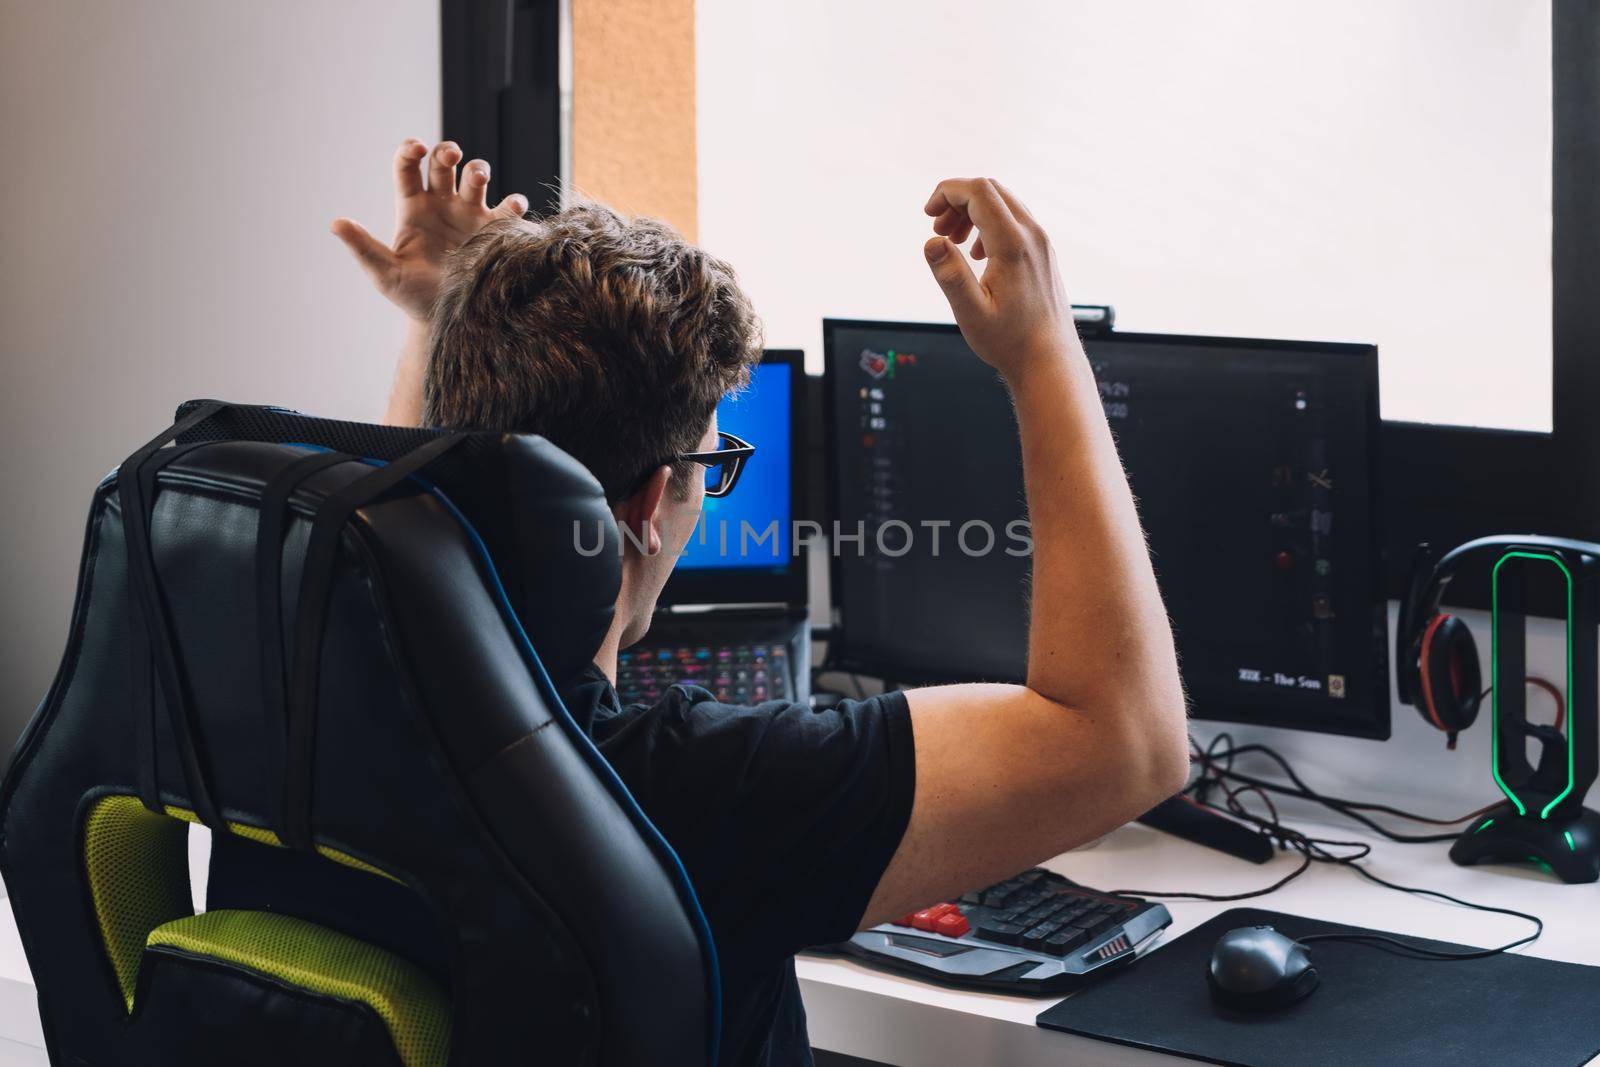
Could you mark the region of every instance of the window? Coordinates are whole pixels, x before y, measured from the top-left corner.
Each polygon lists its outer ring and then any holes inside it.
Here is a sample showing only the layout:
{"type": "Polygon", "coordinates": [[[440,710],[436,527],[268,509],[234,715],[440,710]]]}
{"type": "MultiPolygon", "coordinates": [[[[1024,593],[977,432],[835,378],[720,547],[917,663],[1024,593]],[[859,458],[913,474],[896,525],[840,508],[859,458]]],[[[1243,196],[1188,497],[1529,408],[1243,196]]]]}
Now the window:
{"type": "Polygon", "coordinates": [[[915,257],[927,225],[916,209],[937,178],[978,172],[999,177],[1027,201],[1057,242],[1069,291],[1078,302],[1114,304],[1126,329],[1379,343],[1385,418],[1542,431],[1550,430],[1551,13],[1549,0],[1350,0],[1337,4],[1284,3],[1280,0],[1001,2],[984,6],[899,0],[880,4],[752,5],[735,0],[700,0],[698,45],[702,240],[749,274],[774,342],[816,349],[821,314],[948,320],[949,314],[915,257]],[[788,211],[800,203],[840,240],[794,241],[788,211]]]}

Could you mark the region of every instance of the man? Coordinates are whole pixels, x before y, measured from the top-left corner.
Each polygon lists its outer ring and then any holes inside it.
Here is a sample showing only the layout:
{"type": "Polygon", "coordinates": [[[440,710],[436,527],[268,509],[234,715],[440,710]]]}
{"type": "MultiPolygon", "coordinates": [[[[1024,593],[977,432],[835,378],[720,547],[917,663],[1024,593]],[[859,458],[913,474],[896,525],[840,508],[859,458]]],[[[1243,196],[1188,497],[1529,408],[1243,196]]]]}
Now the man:
{"type": "Polygon", "coordinates": [[[682,858],[707,912],[724,966],[726,1063],[805,1064],[811,1060],[791,957],[795,952],[1009,876],[1110,831],[1179,789],[1187,772],[1185,709],[1172,640],[1134,507],[1045,233],[1017,197],[990,179],[941,181],[924,206],[934,225],[923,254],[971,348],[1007,381],[1017,411],[1034,545],[1027,684],[954,685],[893,693],[820,712],[779,702],[746,709],[718,704],[703,688],[676,686],[657,704],[620,707],[613,685],[618,651],[644,636],[659,592],[697,520],[705,490],[701,463],[680,457],[718,450],[715,404],[759,356],[759,325],[730,268],[657,224],[584,203],[540,221],[522,220],[523,197],[487,207],[488,165],[463,160],[457,145],[405,142],[395,158],[399,226],[389,247],[346,218],[333,225],[384,293],[407,313],[409,326],[389,408],[390,421],[543,434],[591,467],[627,532],[615,620],[589,671],[562,684],[569,707],[682,858]],[[970,258],[988,262],[980,279],[959,247],[976,232],[970,258]]]}

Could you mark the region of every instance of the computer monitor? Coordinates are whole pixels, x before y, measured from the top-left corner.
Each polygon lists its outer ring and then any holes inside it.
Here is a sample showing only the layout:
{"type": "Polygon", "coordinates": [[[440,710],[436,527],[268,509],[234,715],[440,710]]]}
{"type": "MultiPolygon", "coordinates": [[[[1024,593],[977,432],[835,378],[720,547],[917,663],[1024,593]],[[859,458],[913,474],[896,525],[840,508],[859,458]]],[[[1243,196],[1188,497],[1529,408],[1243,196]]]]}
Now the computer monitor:
{"type": "MultiPolygon", "coordinates": [[[[1139,509],[1175,634],[1184,679],[1197,717],[1371,737],[1388,737],[1389,709],[1385,622],[1374,506],[1374,452],[1378,419],[1376,349],[1371,346],[1112,332],[1084,341],[1139,509]]],[[[831,482],[841,538],[833,545],[832,596],[840,617],[829,659],[842,668],[907,682],[1024,679],[1029,558],[1019,438],[1007,390],[993,370],[976,358],[954,326],[827,320],[825,338],[831,482]]]]}
{"type": "Polygon", "coordinates": [[[793,528],[802,480],[799,406],[803,395],[803,353],[796,350],[768,350],[751,374],[749,386],[724,399],[718,406],[718,427],[757,446],[734,491],[725,497],[705,499],[703,514],[658,604],[665,607],[687,604],[764,603],[804,604],[806,598],[805,555],[794,551],[793,528]]]}

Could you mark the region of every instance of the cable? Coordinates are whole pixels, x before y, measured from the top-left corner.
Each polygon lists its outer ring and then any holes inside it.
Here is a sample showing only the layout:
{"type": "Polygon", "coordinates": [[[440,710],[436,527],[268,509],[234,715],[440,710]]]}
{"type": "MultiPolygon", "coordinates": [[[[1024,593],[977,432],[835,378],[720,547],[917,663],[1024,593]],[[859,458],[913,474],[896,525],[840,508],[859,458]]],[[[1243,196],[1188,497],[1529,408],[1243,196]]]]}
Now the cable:
{"type": "Polygon", "coordinates": [[[1521,918],[1534,924],[1534,932],[1496,948],[1458,952],[1434,949],[1378,934],[1317,934],[1295,939],[1301,943],[1331,940],[1390,946],[1413,958],[1431,960],[1470,960],[1501,954],[1535,941],[1543,934],[1544,924],[1538,916],[1508,908],[1470,902],[1436,890],[1402,885],[1377,876],[1361,863],[1372,854],[1371,843],[1312,837],[1282,822],[1268,792],[1304,796],[1369,825],[1394,841],[1451,840],[1457,835],[1396,835],[1349,808],[1389,811],[1401,816],[1442,823],[1395,809],[1325,797],[1310,789],[1281,755],[1264,745],[1236,746],[1226,734],[1220,734],[1203,750],[1194,745],[1202,773],[1184,793],[1197,794],[1187,800],[1217,812],[1225,810],[1199,798],[1218,788],[1223,792],[1226,813],[1255,826],[1274,840],[1280,849],[1298,851],[1302,860],[1296,868],[1266,887],[1233,894],[1213,894],[1184,891],[1111,890],[1109,895],[1194,901],[1229,902],[1254,898],[1274,892],[1304,874],[1315,861],[1345,867],[1379,886],[1413,895],[1430,897],[1475,910],[1521,918]],[[1232,762],[1237,753],[1259,751],[1275,760],[1298,787],[1297,791],[1232,771],[1232,762]],[[1259,796],[1270,814],[1265,818],[1246,810],[1241,795],[1259,796]],[[1231,788],[1225,782],[1230,779],[1243,783],[1231,788]],[[1227,738],[1227,749],[1217,749],[1223,738],[1227,738]]]}
{"type": "MultiPolygon", "coordinates": [[[[1478,818],[1496,805],[1492,803],[1460,817],[1441,819],[1405,811],[1388,805],[1350,800],[1319,793],[1304,782],[1281,755],[1268,746],[1257,744],[1237,746],[1228,732],[1220,732],[1203,750],[1191,739],[1198,761],[1217,778],[1228,778],[1266,790],[1313,801],[1359,822],[1390,840],[1409,843],[1429,843],[1453,840],[1454,834],[1416,835],[1398,833],[1360,814],[1364,812],[1378,813],[1428,825],[1455,826],[1478,818]],[[1298,789],[1293,789],[1231,770],[1235,755],[1258,752],[1275,761],[1298,789]],[[1217,747],[1225,743],[1228,747],[1219,752],[1217,747]]],[[[1565,720],[1565,700],[1559,688],[1542,676],[1526,675],[1525,682],[1541,689],[1550,695],[1555,704],[1555,728],[1561,729],[1565,720]]],[[[1190,787],[1198,801],[1205,802],[1214,783],[1203,777],[1190,787]]],[[[1492,687],[1485,690],[1480,699],[1492,693],[1492,687]]]]}
{"type": "Polygon", "coordinates": [[[1334,934],[1312,935],[1297,939],[1302,942],[1317,940],[1377,940],[1390,942],[1420,956],[1436,959],[1476,959],[1501,954],[1537,940],[1543,933],[1544,923],[1538,916],[1513,909],[1470,902],[1436,890],[1401,885],[1387,880],[1358,865],[1356,861],[1370,854],[1370,846],[1365,846],[1365,851],[1355,857],[1334,858],[1329,861],[1347,867],[1364,878],[1386,888],[1414,895],[1431,897],[1474,910],[1507,915],[1534,923],[1534,932],[1496,948],[1458,952],[1448,952],[1405,943],[1377,935],[1344,935],[1334,934]]]}
{"type": "Polygon", "coordinates": [[[1119,889],[1106,891],[1107,895],[1146,898],[1157,898],[1176,901],[1229,902],[1249,899],[1269,894],[1281,888],[1305,873],[1313,862],[1309,854],[1303,854],[1300,866],[1277,881],[1263,888],[1232,894],[1212,894],[1182,891],[1151,891],[1132,889],[1119,889]]]}
{"type": "MultiPolygon", "coordinates": [[[[1270,822],[1243,810],[1242,806],[1230,813],[1243,820],[1254,824],[1276,840],[1281,848],[1292,848],[1302,854],[1302,861],[1296,869],[1266,887],[1232,894],[1213,894],[1185,891],[1152,891],[1132,889],[1120,889],[1107,891],[1111,896],[1156,897],[1165,899],[1222,902],[1248,899],[1274,892],[1305,873],[1315,859],[1309,838],[1297,831],[1276,822],[1270,822]]],[[[1222,811],[1211,803],[1202,806],[1214,811],[1222,811]]],[[[1360,843],[1350,843],[1357,846],[1371,848],[1360,843]]]]}
{"type": "MultiPolygon", "coordinates": [[[[1564,725],[1566,710],[1565,699],[1560,689],[1550,681],[1541,677],[1529,675],[1524,680],[1526,685],[1532,685],[1548,693],[1555,703],[1556,713],[1554,725],[1556,729],[1561,729],[1564,725]]],[[[1494,691],[1492,686],[1483,691],[1479,696],[1480,703],[1494,691]]]]}
{"type": "Polygon", "coordinates": [[[1252,792],[1259,797],[1266,806],[1268,810],[1270,822],[1276,824],[1280,822],[1276,808],[1267,792],[1254,785],[1242,785],[1233,789],[1226,791],[1226,804],[1229,811],[1239,815],[1244,813],[1243,803],[1238,798],[1240,793],[1252,792]]]}
{"type": "MultiPolygon", "coordinates": [[[[1404,843],[1431,843],[1453,840],[1456,835],[1451,833],[1421,835],[1397,833],[1363,814],[1352,806],[1340,802],[1338,798],[1324,797],[1307,788],[1291,789],[1272,782],[1235,772],[1220,772],[1217,777],[1237,781],[1262,790],[1309,800],[1318,803],[1367,827],[1385,838],[1404,843]]],[[[1243,746],[1238,751],[1252,751],[1256,746],[1243,746]]],[[[1465,821],[1469,816],[1452,822],[1465,821]]]]}
{"type": "Polygon", "coordinates": [[[1227,779],[1254,786],[1262,790],[1313,801],[1366,826],[1387,839],[1404,843],[1433,843],[1453,840],[1456,835],[1452,833],[1421,835],[1400,833],[1389,829],[1363,813],[1369,811],[1436,825],[1457,825],[1477,817],[1491,808],[1492,804],[1459,818],[1444,820],[1414,814],[1382,804],[1353,801],[1320,793],[1305,783],[1281,755],[1267,745],[1253,744],[1229,747],[1225,753],[1229,764],[1219,767],[1214,757],[1209,755],[1215,748],[1215,740],[1212,746],[1196,755],[1202,769],[1202,778],[1185,791],[1194,791],[1208,773],[1219,779],[1227,779]],[[1297,788],[1292,789],[1274,782],[1231,770],[1232,758],[1238,754],[1259,753],[1274,761],[1297,788]]]}
{"type": "MultiPolygon", "coordinates": [[[[1225,760],[1224,770],[1231,770],[1233,759],[1232,750],[1235,744],[1231,734],[1224,731],[1217,734],[1201,753],[1191,734],[1189,739],[1191,747],[1196,750],[1203,767],[1209,767],[1216,763],[1219,758],[1225,760]],[[1226,742],[1228,749],[1221,753],[1220,757],[1216,754],[1217,746],[1226,742]]],[[[1195,785],[1195,799],[1202,803],[1207,803],[1213,782],[1202,775],[1195,785]]]]}
{"type": "MultiPolygon", "coordinates": [[[[1279,792],[1303,796],[1331,806],[1384,813],[1409,820],[1440,825],[1451,825],[1467,821],[1476,816],[1477,812],[1452,819],[1437,819],[1408,812],[1382,804],[1349,800],[1321,793],[1313,789],[1299,777],[1283,756],[1268,746],[1257,743],[1232,747],[1224,753],[1228,763],[1217,773],[1279,792]],[[1298,793],[1280,785],[1251,777],[1231,770],[1234,755],[1258,752],[1273,760],[1298,788],[1298,793]]],[[[1215,762],[1211,754],[1215,746],[1215,740],[1201,757],[1203,762],[1215,762]]]]}
{"type": "Polygon", "coordinates": [[[1216,894],[1120,889],[1108,891],[1108,895],[1194,901],[1229,902],[1253,898],[1271,893],[1302,875],[1313,862],[1324,862],[1348,868],[1364,878],[1386,888],[1408,894],[1431,897],[1474,910],[1521,918],[1534,924],[1533,933],[1494,948],[1456,952],[1433,949],[1377,934],[1318,934],[1294,939],[1301,943],[1322,940],[1388,943],[1417,958],[1436,960],[1464,960],[1484,958],[1504,953],[1533,942],[1543,935],[1544,923],[1538,916],[1513,909],[1470,902],[1436,890],[1407,886],[1384,879],[1359,864],[1371,854],[1371,844],[1311,838],[1291,828],[1247,815],[1250,820],[1267,827],[1302,855],[1301,863],[1296,869],[1266,887],[1234,894],[1216,894]],[[1337,855],[1324,845],[1357,849],[1353,855],[1337,855]]]}
{"type": "Polygon", "coordinates": [[[1418,956],[1440,960],[1464,960],[1485,958],[1505,953],[1537,940],[1543,933],[1544,923],[1538,916],[1512,909],[1469,902],[1438,891],[1415,887],[1409,887],[1389,882],[1354,864],[1346,864],[1359,874],[1381,886],[1410,894],[1435,897],[1473,910],[1503,914],[1526,920],[1534,924],[1534,931],[1523,937],[1494,948],[1456,952],[1432,949],[1419,945],[1410,944],[1380,935],[1332,934],[1309,935],[1295,940],[1303,943],[1317,940],[1384,941],[1397,945],[1418,956]]]}

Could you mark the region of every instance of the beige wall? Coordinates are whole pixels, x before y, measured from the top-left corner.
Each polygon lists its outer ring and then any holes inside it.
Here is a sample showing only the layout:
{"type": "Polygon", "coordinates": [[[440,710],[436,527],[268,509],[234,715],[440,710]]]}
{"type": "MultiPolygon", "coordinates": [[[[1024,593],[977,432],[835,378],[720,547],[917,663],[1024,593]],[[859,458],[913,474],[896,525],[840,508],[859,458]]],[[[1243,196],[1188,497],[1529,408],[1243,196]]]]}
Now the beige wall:
{"type": "Polygon", "coordinates": [[[389,160],[401,137],[437,135],[440,94],[438,0],[289,0],[265,4],[183,0],[0,0],[0,143],[6,145],[11,193],[0,216],[0,626],[0,754],[44,695],[64,647],[86,510],[96,481],[169,421],[176,402],[197,396],[281,403],[327,415],[371,419],[380,415],[401,326],[326,229],[335,215],[353,214],[387,237],[393,212],[389,160]]]}
{"type": "Polygon", "coordinates": [[[572,178],[576,190],[626,211],[663,218],[693,241],[698,231],[695,119],[695,0],[572,0],[573,103],[572,136],[572,178]]]}

